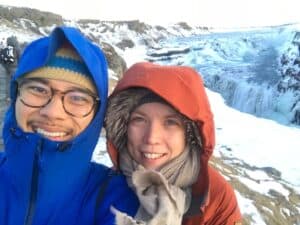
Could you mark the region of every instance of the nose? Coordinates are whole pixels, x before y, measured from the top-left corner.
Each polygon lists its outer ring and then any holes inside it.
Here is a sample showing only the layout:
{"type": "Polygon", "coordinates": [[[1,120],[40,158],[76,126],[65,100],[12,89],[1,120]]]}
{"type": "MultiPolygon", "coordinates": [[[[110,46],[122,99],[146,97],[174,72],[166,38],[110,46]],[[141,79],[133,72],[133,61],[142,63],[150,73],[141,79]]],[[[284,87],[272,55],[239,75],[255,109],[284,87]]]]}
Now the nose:
{"type": "Polygon", "coordinates": [[[40,114],[49,118],[63,118],[66,114],[64,109],[62,100],[60,96],[58,95],[54,95],[48,104],[41,108],[40,110],[40,114]]]}
{"type": "Polygon", "coordinates": [[[153,122],[148,123],[144,133],[144,142],[148,144],[159,144],[163,134],[163,128],[160,124],[160,123],[156,121],[151,121],[153,122]]]}

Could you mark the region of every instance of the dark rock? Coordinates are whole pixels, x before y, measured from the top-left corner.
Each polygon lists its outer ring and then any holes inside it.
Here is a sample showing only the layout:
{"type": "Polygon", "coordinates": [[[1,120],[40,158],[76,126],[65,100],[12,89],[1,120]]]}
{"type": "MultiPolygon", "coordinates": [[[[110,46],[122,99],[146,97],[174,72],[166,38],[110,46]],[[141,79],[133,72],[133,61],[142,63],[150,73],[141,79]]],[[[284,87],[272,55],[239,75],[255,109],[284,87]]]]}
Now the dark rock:
{"type": "Polygon", "coordinates": [[[281,178],[281,172],[274,168],[270,167],[261,167],[260,169],[266,172],[269,176],[277,178],[281,178]]]}
{"type": "Polygon", "coordinates": [[[190,30],[189,31],[193,29],[185,22],[180,22],[178,23],[177,23],[180,27],[186,30],[190,30]]]}
{"type": "Polygon", "coordinates": [[[280,57],[282,58],[280,60],[282,61],[280,61],[282,65],[287,65],[289,61],[289,60],[286,54],[284,54],[280,57]]]}
{"type": "Polygon", "coordinates": [[[115,72],[118,78],[120,78],[123,74],[127,67],[126,64],[125,60],[120,56],[117,53],[113,47],[109,44],[105,42],[103,42],[100,44],[102,49],[103,50],[108,62],[109,68],[115,72]]]}
{"type": "Polygon", "coordinates": [[[125,50],[127,48],[133,48],[134,46],[134,42],[132,40],[128,39],[123,39],[122,41],[116,44],[120,49],[125,50]]]}
{"type": "Polygon", "coordinates": [[[300,32],[296,32],[294,37],[292,43],[296,45],[300,45],[300,32]]]}
{"type": "Polygon", "coordinates": [[[300,125],[300,110],[296,110],[294,116],[294,118],[292,122],[296,124],[296,125],[300,125]]]}
{"type": "Polygon", "coordinates": [[[300,65],[300,57],[297,57],[294,61],[294,65],[300,65]]]}
{"type": "Polygon", "coordinates": [[[14,22],[14,20],[23,19],[27,19],[35,23],[39,26],[50,26],[55,24],[58,25],[62,25],[63,23],[63,19],[60,15],[52,13],[24,7],[10,7],[0,6],[0,17],[5,19],[11,22],[14,22]]]}
{"type": "Polygon", "coordinates": [[[166,28],[162,27],[163,26],[156,25],[154,28],[160,31],[166,31],[166,28]]]}
{"type": "Polygon", "coordinates": [[[139,21],[140,20],[134,20],[132,21],[128,21],[126,22],[129,30],[135,31],[136,33],[140,34],[144,34],[148,27],[149,28],[149,26],[148,26],[144,23],[139,21]]]}
{"type": "Polygon", "coordinates": [[[169,56],[180,54],[185,54],[189,52],[190,52],[190,48],[185,48],[181,49],[173,49],[167,50],[163,52],[148,52],[147,55],[152,57],[156,57],[169,56]]]}

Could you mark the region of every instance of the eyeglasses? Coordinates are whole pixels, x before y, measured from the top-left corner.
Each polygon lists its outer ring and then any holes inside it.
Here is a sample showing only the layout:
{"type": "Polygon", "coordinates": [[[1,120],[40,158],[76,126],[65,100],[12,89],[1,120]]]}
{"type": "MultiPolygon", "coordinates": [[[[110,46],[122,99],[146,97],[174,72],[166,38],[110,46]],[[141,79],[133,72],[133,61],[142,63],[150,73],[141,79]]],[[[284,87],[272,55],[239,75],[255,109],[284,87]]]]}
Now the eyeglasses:
{"type": "Polygon", "coordinates": [[[61,97],[62,104],[65,111],[68,114],[75,117],[85,117],[89,115],[93,110],[97,104],[100,100],[95,96],[87,90],[70,90],[63,92],[54,89],[47,84],[37,80],[31,79],[23,79],[18,85],[18,95],[20,99],[23,104],[29,107],[36,108],[42,108],[49,104],[53,98],[55,94],[59,94],[61,97]]]}

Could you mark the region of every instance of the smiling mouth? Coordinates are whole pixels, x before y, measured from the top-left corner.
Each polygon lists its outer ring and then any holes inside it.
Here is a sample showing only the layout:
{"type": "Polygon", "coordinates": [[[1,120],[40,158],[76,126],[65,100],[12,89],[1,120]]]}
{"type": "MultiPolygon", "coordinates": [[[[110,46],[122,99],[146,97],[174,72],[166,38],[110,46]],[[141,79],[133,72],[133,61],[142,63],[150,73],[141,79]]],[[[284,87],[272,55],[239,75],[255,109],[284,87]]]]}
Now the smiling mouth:
{"type": "Polygon", "coordinates": [[[55,138],[59,138],[63,137],[67,135],[67,133],[63,132],[49,132],[40,128],[37,128],[36,131],[37,133],[42,135],[45,136],[55,138]]]}
{"type": "Polygon", "coordinates": [[[143,153],[143,156],[148,159],[156,159],[160,158],[165,154],[161,153],[143,153]]]}

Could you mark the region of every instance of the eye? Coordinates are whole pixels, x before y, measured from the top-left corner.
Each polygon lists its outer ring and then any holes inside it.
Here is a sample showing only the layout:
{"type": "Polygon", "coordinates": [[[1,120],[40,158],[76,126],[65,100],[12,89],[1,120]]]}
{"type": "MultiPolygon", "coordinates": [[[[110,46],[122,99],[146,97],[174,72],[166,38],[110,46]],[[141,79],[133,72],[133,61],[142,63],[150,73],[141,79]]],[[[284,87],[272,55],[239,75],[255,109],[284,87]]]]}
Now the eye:
{"type": "Polygon", "coordinates": [[[135,114],[137,115],[132,115],[129,122],[134,124],[138,124],[146,122],[146,120],[143,116],[139,115],[135,114]]]}
{"type": "Polygon", "coordinates": [[[69,103],[75,105],[88,105],[93,104],[93,97],[87,94],[87,93],[76,91],[70,91],[72,92],[68,92],[65,96],[65,100],[69,103]]]}
{"type": "Polygon", "coordinates": [[[165,122],[166,125],[178,125],[178,122],[176,120],[172,119],[167,119],[165,122]]]}
{"type": "Polygon", "coordinates": [[[183,125],[183,124],[180,119],[176,118],[166,118],[165,122],[163,123],[167,126],[173,126],[182,127],[183,125]]]}
{"type": "Polygon", "coordinates": [[[38,82],[30,82],[32,83],[28,83],[23,86],[24,90],[25,90],[29,93],[36,96],[42,96],[40,97],[47,96],[51,95],[51,91],[49,87],[45,85],[37,83],[38,82]]]}

